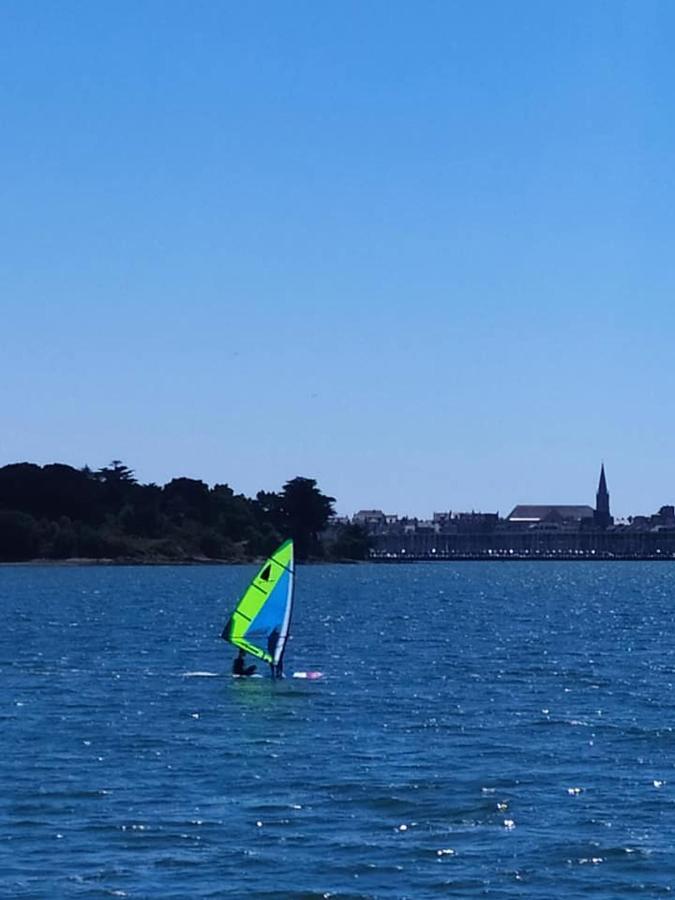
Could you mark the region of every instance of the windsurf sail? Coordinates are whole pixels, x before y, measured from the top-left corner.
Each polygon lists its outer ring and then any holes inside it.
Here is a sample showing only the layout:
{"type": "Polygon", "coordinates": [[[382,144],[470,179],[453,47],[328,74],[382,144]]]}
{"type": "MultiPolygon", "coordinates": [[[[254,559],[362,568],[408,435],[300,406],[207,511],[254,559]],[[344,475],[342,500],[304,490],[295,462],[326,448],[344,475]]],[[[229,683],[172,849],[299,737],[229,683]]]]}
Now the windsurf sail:
{"type": "Polygon", "coordinates": [[[232,644],[250,654],[276,667],[280,666],[289,632],[294,586],[293,540],[287,540],[269,557],[251,582],[239,601],[221,636],[232,644]]]}

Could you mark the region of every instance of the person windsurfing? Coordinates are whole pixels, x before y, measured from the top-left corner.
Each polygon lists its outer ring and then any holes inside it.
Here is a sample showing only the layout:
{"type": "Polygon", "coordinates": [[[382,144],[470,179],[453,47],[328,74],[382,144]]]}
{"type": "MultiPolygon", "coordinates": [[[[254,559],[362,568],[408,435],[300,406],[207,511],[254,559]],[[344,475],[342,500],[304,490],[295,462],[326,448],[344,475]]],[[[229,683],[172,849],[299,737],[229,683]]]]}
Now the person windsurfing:
{"type": "Polygon", "coordinates": [[[256,670],[256,665],[254,664],[245,667],[245,651],[239,648],[239,652],[233,663],[232,672],[233,675],[244,676],[250,676],[254,674],[256,670]]]}
{"type": "MultiPolygon", "coordinates": [[[[267,646],[268,646],[268,651],[273,661],[280,634],[279,630],[276,627],[269,635],[267,646]]],[[[278,679],[283,678],[283,662],[281,657],[276,664],[272,661],[270,664],[272,679],[278,679]]]]}

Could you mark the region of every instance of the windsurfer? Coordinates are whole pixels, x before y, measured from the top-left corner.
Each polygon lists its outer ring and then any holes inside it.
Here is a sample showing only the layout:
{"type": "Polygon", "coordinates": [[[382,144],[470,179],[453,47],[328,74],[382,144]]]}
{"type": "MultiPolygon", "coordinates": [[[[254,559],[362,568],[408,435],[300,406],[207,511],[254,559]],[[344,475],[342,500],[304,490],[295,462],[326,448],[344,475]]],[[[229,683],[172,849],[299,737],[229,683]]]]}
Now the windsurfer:
{"type": "Polygon", "coordinates": [[[254,674],[256,670],[256,665],[245,666],[245,651],[241,648],[238,655],[233,662],[232,673],[233,675],[246,676],[250,676],[254,674]]]}
{"type": "MultiPolygon", "coordinates": [[[[273,659],[280,635],[279,631],[276,627],[269,636],[268,641],[268,652],[273,659]]],[[[282,658],[276,664],[273,662],[270,663],[272,678],[275,679],[283,677],[283,669],[282,658]]]]}
{"type": "MultiPolygon", "coordinates": [[[[270,664],[272,678],[283,678],[282,662],[288,638],[292,610],[294,581],[293,543],[290,539],[282,543],[270,557],[242,595],[220,637],[244,650],[247,655],[261,659],[270,664]]],[[[234,675],[252,675],[255,667],[247,667],[244,653],[240,653],[238,659],[234,661],[232,669],[234,675]]]]}

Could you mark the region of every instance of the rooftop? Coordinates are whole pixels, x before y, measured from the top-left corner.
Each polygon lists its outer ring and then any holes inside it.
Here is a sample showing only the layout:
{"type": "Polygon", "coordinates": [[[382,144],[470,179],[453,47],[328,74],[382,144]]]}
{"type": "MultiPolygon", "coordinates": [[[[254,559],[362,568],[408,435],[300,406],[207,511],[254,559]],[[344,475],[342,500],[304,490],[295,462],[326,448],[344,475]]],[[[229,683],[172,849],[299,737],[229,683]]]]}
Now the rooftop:
{"type": "Polygon", "coordinates": [[[517,505],[507,517],[508,522],[537,523],[546,520],[572,520],[593,519],[594,511],[592,507],[585,505],[517,505]]]}

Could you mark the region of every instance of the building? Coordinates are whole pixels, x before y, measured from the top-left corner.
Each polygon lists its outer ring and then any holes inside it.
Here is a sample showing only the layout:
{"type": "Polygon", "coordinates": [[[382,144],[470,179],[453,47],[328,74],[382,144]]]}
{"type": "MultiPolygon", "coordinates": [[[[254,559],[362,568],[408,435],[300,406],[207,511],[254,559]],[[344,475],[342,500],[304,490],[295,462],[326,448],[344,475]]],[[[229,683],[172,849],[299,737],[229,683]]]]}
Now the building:
{"type": "Polygon", "coordinates": [[[586,505],[517,505],[507,517],[506,522],[512,525],[530,526],[551,525],[577,525],[592,522],[595,515],[594,509],[586,505]]]}
{"type": "Polygon", "coordinates": [[[352,523],[360,526],[371,533],[384,530],[396,530],[398,526],[405,523],[406,519],[400,520],[398,515],[394,514],[385,514],[382,510],[374,509],[362,509],[355,513],[351,519],[352,523]]]}
{"type": "Polygon", "coordinates": [[[594,525],[599,528],[606,529],[614,523],[610,512],[609,497],[603,463],[601,469],[595,508],[585,505],[517,505],[506,519],[507,525],[526,527],[552,531],[570,528],[586,528],[594,525]]]}
{"type": "Polygon", "coordinates": [[[355,513],[352,520],[354,523],[364,526],[380,525],[384,524],[386,516],[382,510],[367,509],[363,509],[355,513]]]}

